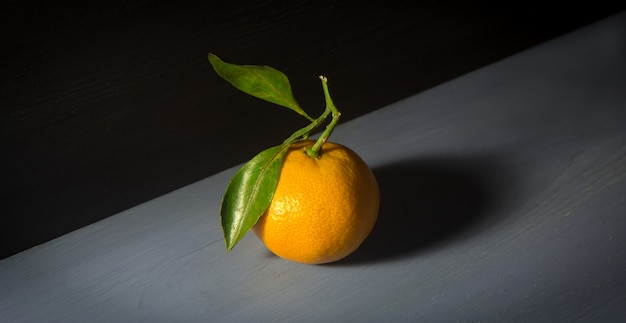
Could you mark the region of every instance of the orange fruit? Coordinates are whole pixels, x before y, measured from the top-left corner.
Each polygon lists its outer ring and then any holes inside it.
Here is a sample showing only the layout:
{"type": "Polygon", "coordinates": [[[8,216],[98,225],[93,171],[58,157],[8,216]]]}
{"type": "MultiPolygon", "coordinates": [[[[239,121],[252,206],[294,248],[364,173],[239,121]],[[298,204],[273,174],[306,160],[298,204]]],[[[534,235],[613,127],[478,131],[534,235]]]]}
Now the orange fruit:
{"type": "Polygon", "coordinates": [[[379,208],[379,190],[375,177],[365,162],[353,151],[339,144],[327,142],[323,145],[318,159],[312,158],[305,153],[305,149],[312,147],[315,141],[308,140],[293,144],[289,149],[284,159],[276,190],[272,202],[265,213],[252,228],[256,236],[265,244],[268,249],[281,258],[307,264],[318,264],[332,262],[345,257],[357,249],[370,233],[377,219],[379,208]]]}

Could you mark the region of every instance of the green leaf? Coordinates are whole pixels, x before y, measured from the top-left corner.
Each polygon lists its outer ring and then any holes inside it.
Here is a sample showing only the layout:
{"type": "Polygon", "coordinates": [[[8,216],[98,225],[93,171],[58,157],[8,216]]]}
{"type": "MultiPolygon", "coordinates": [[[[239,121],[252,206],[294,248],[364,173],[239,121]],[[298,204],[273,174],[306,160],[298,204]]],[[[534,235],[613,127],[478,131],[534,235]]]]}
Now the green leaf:
{"type": "Polygon", "coordinates": [[[208,58],[217,74],[229,82],[238,89],[248,94],[272,103],[291,109],[309,120],[313,120],[299,105],[295,99],[292,92],[290,82],[285,74],[269,66],[247,65],[239,65],[227,63],[223,61],[216,55],[209,53],[208,58]]]}
{"type": "Polygon", "coordinates": [[[277,185],[284,157],[289,147],[288,143],[266,149],[258,154],[240,168],[231,180],[223,198],[221,209],[221,222],[227,251],[230,251],[256,223],[270,205],[277,185]]]}

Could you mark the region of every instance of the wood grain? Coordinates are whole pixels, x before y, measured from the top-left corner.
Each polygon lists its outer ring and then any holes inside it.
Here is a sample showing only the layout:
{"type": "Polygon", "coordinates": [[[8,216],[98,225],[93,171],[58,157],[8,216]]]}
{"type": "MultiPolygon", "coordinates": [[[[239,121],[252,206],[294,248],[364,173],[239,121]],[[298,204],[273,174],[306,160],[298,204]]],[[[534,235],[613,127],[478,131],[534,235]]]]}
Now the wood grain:
{"type": "Polygon", "coordinates": [[[267,64],[284,70],[293,80],[295,92],[302,105],[313,112],[323,105],[317,75],[325,72],[330,77],[332,90],[347,120],[394,102],[614,12],[616,6],[598,5],[594,9],[571,7],[560,11],[544,8],[533,12],[534,2],[507,8],[486,2],[470,6],[452,1],[430,1],[370,3],[299,1],[280,2],[192,1],[165,2],[103,0],[99,1],[7,1],[0,10],[2,41],[0,144],[3,154],[1,171],[3,215],[0,226],[0,257],[11,255],[243,162],[262,149],[275,144],[303,123],[298,117],[236,92],[212,72],[205,56],[211,50],[234,62],[267,64]],[[560,23],[549,20],[558,12],[560,23]]]}
{"type": "Polygon", "coordinates": [[[357,151],[372,167],[380,183],[382,195],[380,221],[364,245],[354,254],[340,262],[319,266],[298,265],[273,256],[250,234],[230,253],[225,252],[219,222],[220,197],[236,168],[231,168],[14,256],[0,260],[0,322],[85,322],[138,321],[161,322],[391,321],[449,322],[457,321],[554,322],[590,321],[623,322],[626,302],[625,214],[626,174],[626,93],[623,89],[626,82],[626,12],[339,125],[332,137],[357,151]]]}

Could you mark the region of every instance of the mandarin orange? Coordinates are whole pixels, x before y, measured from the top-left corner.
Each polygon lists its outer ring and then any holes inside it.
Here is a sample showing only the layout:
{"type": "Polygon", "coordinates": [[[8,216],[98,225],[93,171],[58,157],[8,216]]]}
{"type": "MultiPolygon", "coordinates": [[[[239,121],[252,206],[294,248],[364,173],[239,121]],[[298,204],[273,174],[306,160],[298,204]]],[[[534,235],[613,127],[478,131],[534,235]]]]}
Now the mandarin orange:
{"type": "Polygon", "coordinates": [[[269,208],[253,227],[252,230],[271,252],[284,259],[307,264],[318,264],[336,261],[345,257],[357,249],[370,233],[377,219],[379,208],[379,189],[375,178],[369,167],[355,152],[339,144],[328,142],[323,144],[319,158],[311,158],[305,153],[306,149],[312,147],[315,142],[308,140],[293,144],[289,149],[284,159],[276,190],[269,208]]]}

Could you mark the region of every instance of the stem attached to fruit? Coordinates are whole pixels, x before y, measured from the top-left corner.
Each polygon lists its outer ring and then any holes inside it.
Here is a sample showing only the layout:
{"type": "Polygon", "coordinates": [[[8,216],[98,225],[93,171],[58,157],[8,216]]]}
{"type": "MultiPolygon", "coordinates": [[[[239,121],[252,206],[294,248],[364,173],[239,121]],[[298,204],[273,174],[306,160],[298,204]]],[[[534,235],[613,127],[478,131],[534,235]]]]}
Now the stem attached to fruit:
{"type": "Polygon", "coordinates": [[[302,139],[306,139],[311,132],[321,125],[321,124],[328,116],[332,112],[327,108],[322,115],[316,119],[315,119],[307,126],[298,130],[292,134],[289,138],[284,141],[285,144],[289,144],[293,143],[302,139]]]}
{"type": "Polygon", "coordinates": [[[313,119],[310,124],[294,132],[290,137],[283,141],[283,145],[289,145],[301,140],[307,139],[308,135],[325,121],[330,114],[332,118],[330,122],[312,147],[306,150],[306,154],[310,157],[316,159],[320,157],[321,153],[321,149],[323,145],[328,139],[339,120],[341,114],[337,109],[331,99],[327,83],[327,78],[323,76],[320,76],[325,97],[326,105],[325,111],[317,119],[313,119]]]}
{"type": "Polygon", "coordinates": [[[325,97],[326,104],[326,108],[323,114],[324,119],[327,117],[329,112],[332,114],[332,119],[323,132],[312,147],[306,150],[307,155],[312,158],[319,158],[321,154],[321,149],[323,145],[328,139],[334,129],[340,118],[341,114],[338,110],[334,104],[330,95],[327,82],[329,82],[325,76],[320,76],[325,97]]]}

